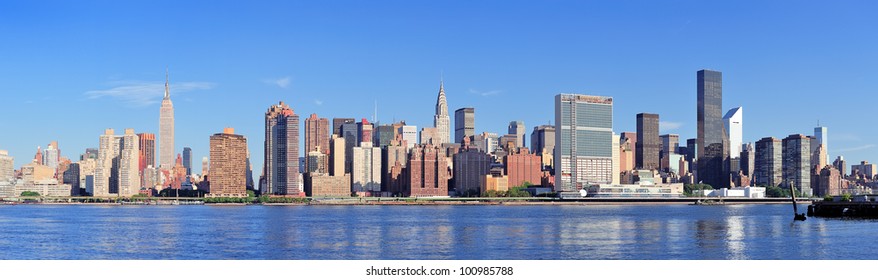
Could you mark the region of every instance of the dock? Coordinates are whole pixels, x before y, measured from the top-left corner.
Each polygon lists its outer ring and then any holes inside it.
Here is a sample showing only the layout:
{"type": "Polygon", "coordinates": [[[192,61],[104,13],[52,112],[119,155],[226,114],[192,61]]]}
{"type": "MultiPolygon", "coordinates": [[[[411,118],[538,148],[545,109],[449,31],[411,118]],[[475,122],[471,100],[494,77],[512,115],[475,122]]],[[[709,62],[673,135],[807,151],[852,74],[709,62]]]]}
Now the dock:
{"type": "Polygon", "coordinates": [[[853,201],[844,202],[840,201],[818,201],[808,206],[808,216],[821,217],[843,217],[866,218],[878,218],[878,202],[870,201],[863,201],[859,202],[853,201]]]}

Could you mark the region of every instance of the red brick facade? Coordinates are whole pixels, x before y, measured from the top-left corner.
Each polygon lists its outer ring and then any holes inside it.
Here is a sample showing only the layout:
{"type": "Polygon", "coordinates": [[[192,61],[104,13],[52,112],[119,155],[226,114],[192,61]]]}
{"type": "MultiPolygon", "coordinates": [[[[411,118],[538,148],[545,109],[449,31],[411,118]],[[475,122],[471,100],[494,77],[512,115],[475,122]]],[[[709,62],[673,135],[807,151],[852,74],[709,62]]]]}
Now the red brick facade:
{"type": "Polygon", "coordinates": [[[409,186],[408,191],[406,195],[412,197],[437,196],[448,196],[448,181],[450,177],[447,160],[445,156],[445,150],[440,147],[427,144],[413,148],[409,156],[408,170],[409,186]]]}

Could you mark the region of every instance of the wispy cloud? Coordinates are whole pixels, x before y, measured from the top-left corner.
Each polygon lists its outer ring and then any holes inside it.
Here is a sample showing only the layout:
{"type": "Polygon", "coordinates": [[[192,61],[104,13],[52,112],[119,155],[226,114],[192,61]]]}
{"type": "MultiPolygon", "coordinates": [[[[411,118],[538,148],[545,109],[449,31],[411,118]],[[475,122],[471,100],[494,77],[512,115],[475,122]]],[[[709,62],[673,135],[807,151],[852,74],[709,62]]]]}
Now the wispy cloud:
{"type": "MultiPolygon", "coordinates": [[[[86,98],[93,99],[108,97],[120,100],[131,106],[139,107],[152,105],[160,102],[164,95],[164,82],[150,82],[128,81],[117,81],[108,83],[113,87],[109,89],[99,90],[93,90],[85,92],[86,98]]],[[[175,94],[198,90],[205,90],[213,88],[215,84],[206,82],[183,82],[171,84],[170,88],[172,96],[175,94]]]]}
{"type": "Polygon", "coordinates": [[[474,94],[482,96],[491,96],[500,94],[504,91],[500,90],[498,90],[482,91],[474,89],[469,89],[469,93],[474,94]]]}
{"type": "Polygon", "coordinates": [[[659,127],[661,131],[671,131],[676,130],[683,126],[683,124],[679,122],[661,121],[659,123],[659,127]]]}
{"type": "Polygon", "coordinates": [[[849,152],[860,151],[874,148],[877,145],[872,144],[868,144],[866,145],[858,146],[856,147],[844,148],[836,150],[835,152],[849,152]]]}
{"type": "Polygon", "coordinates": [[[319,106],[322,106],[323,105],[323,101],[321,100],[315,99],[314,101],[314,105],[315,104],[319,106]]]}
{"type": "Polygon", "coordinates": [[[849,133],[840,133],[838,134],[832,134],[830,135],[833,141],[853,141],[851,142],[857,141],[861,141],[862,139],[857,135],[849,133]]]}
{"type": "Polygon", "coordinates": [[[289,87],[291,83],[291,77],[288,76],[286,77],[274,79],[264,79],[263,82],[270,85],[275,85],[281,88],[285,89],[289,87]]]}

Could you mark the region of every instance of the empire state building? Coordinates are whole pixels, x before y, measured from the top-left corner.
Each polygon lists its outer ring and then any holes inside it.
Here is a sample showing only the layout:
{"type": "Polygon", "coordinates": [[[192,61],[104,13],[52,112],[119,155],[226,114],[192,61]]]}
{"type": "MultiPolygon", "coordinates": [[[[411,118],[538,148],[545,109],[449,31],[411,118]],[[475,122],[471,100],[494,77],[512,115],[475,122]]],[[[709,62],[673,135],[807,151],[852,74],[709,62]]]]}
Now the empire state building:
{"type": "Polygon", "coordinates": [[[169,76],[166,71],[166,76],[165,93],[160,110],[159,147],[159,158],[160,168],[168,170],[173,167],[175,163],[174,150],[175,150],[174,141],[174,111],[172,102],[170,98],[169,87],[169,76]]]}

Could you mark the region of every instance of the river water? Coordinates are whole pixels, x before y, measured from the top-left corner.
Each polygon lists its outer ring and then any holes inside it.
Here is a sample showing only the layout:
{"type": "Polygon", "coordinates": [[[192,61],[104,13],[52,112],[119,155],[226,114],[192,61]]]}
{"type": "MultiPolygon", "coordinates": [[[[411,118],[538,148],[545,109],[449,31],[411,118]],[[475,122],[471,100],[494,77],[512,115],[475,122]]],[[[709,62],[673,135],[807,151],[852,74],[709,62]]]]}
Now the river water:
{"type": "Polygon", "coordinates": [[[837,259],[845,260],[878,259],[878,243],[872,241],[878,229],[877,221],[815,218],[793,223],[790,205],[733,205],[711,206],[666,205],[596,206],[204,206],[0,205],[0,259],[78,259],[241,260],[264,259],[289,260],[371,260],[423,259],[432,260],[643,260],[727,260],[750,259],[764,260],[837,259]]]}

